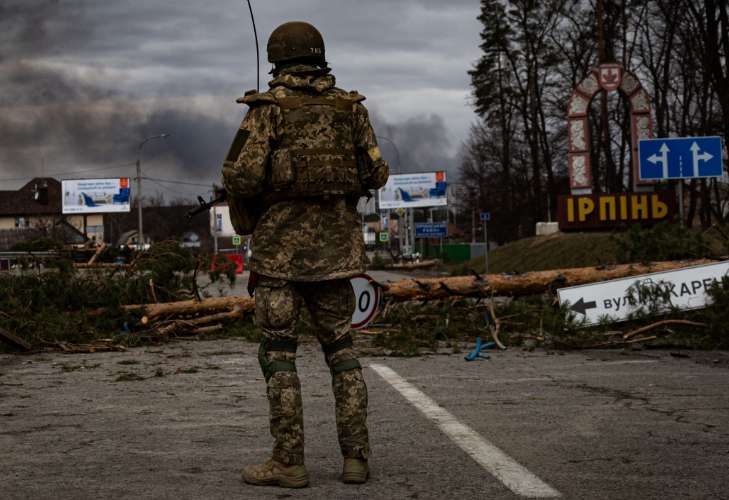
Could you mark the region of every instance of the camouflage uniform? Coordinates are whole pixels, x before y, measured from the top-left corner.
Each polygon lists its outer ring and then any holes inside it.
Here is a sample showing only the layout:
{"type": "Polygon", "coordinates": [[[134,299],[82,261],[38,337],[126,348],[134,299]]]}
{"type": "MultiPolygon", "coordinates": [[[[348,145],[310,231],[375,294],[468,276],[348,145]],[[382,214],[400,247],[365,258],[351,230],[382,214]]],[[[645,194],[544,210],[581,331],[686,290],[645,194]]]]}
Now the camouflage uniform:
{"type": "Polygon", "coordinates": [[[239,100],[251,106],[240,127],[248,135],[238,158],[224,165],[223,180],[226,190],[232,195],[231,214],[234,225],[244,227],[237,206],[248,204],[248,209],[259,210],[253,235],[251,269],[261,276],[256,291],[256,320],[265,335],[258,356],[266,379],[270,411],[270,429],[275,441],[272,459],[285,464],[304,464],[304,438],[300,382],[295,370],[296,340],[295,328],[301,304],[305,305],[310,313],[332,374],[339,441],[343,457],[368,459],[369,447],[366,424],[367,392],[361,369],[353,351],[349,331],[355,304],[349,278],[365,270],[365,250],[355,203],[364,189],[377,189],[387,181],[388,169],[380,154],[361,94],[336,89],[334,76],[326,69],[294,65],[278,73],[266,93],[251,93],[239,100]],[[308,156],[304,166],[296,164],[296,180],[276,186],[290,164],[280,158],[286,148],[295,154],[303,149],[308,156]],[[331,180],[323,195],[306,182],[311,177],[321,184],[323,177],[331,180]],[[330,110],[328,125],[316,116],[318,109],[330,110]],[[352,192],[352,175],[359,190],[356,195],[352,192]]]}

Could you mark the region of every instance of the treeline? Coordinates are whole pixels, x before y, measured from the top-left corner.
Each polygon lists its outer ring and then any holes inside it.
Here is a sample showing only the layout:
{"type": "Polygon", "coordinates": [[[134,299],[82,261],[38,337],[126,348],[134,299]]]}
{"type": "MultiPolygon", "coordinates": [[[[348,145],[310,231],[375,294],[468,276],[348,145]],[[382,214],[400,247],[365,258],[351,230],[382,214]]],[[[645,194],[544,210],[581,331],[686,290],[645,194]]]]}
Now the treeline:
{"type": "MultiPolygon", "coordinates": [[[[479,117],[465,145],[460,171],[464,190],[461,200],[468,211],[490,210],[493,214],[490,232],[496,241],[503,242],[533,234],[535,222],[555,218],[558,195],[569,193],[567,166],[567,103],[574,87],[600,63],[617,62],[638,76],[653,100],[654,137],[719,135],[729,139],[729,0],[656,0],[650,1],[588,0],[481,0],[481,56],[470,72],[474,106],[479,117]]],[[[589,110],[590,135],[594,192],[630,191],[632,177],[629,103],[619,93],[597,94],[589,110]]],[[[728,219],[729,193],[725,183],[711,179],[687,181],[685,193],[686,223],[707,226],[728,219]]]]}

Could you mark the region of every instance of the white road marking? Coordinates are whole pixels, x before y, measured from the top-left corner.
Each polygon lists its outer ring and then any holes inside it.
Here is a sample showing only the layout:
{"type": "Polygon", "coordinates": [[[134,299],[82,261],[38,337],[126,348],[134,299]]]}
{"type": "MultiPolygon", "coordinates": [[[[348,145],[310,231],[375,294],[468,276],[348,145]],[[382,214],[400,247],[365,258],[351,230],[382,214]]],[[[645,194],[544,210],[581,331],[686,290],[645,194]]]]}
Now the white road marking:
{"type": "Polygon", "coordinates": [[[535,498],[559,498],[561,494],[515,461],[494,445],[489,442],[442,407],[387,366],[371,363],[370,367],[399,392],[423,414],[438,425],[443,432],[485,469],[516,494],[526,497],[535,498]]]}

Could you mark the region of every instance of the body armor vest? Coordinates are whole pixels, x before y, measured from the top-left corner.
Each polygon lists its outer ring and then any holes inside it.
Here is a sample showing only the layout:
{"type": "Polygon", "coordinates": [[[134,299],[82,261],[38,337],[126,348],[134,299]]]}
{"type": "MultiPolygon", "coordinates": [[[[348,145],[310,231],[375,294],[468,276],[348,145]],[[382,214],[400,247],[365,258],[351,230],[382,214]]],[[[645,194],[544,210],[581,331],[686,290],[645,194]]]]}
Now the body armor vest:
{"type": "Polygon", "coordinates": [[[329,96],[299,96],[283,97],[275,99],[282,112],[284,126],[279,138],[279,143],[271,157],[270,186],[279,195],[285,197],[314,197],[332,195],[360,195],[362,191],[353,136],[354,116],[354,100],[342,96],[333,95],[329,96]]]}

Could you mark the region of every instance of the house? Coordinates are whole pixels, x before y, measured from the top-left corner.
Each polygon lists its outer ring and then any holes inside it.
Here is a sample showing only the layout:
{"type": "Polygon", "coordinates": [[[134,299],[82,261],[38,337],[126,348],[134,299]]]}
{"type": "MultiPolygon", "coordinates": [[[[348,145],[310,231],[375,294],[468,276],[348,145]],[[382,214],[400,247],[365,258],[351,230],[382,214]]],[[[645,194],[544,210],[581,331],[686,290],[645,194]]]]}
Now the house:
{"type": "Polygon", "coordinates": [[[6,190],[0,191],[0,230],[24,230],[33,229],[48,232],[60,224],[69,225],[82,234],[85,238],[103,241],[103,218],[102,214],[82,215],[62,215],[62,186],[60,182],[53,178],[42,177],[33,179],[18,190],[6,190]]]}
{"type": "MultiPolygon", "coordinates": [[[[213,246],[212,237],[210,233],[210,218],[209,213],[202,213],[188,221],[185,215],[195,205],[184,205],[182,206],[145,206],[143,211],[144,237],[146,242],[158,242],[168,240],[174,240],[181,241],[184,246],[206,252],[211,251],[213,246]]],[[[136,243],[138,222],[136,209],[129,213],[119,213],[107,214],[104,220],[105,225],[104,233],[107,242],[115,246],[136,243]]],[[[230,243],[230,238],[226,238],[225,244],[230,243]]]]}

